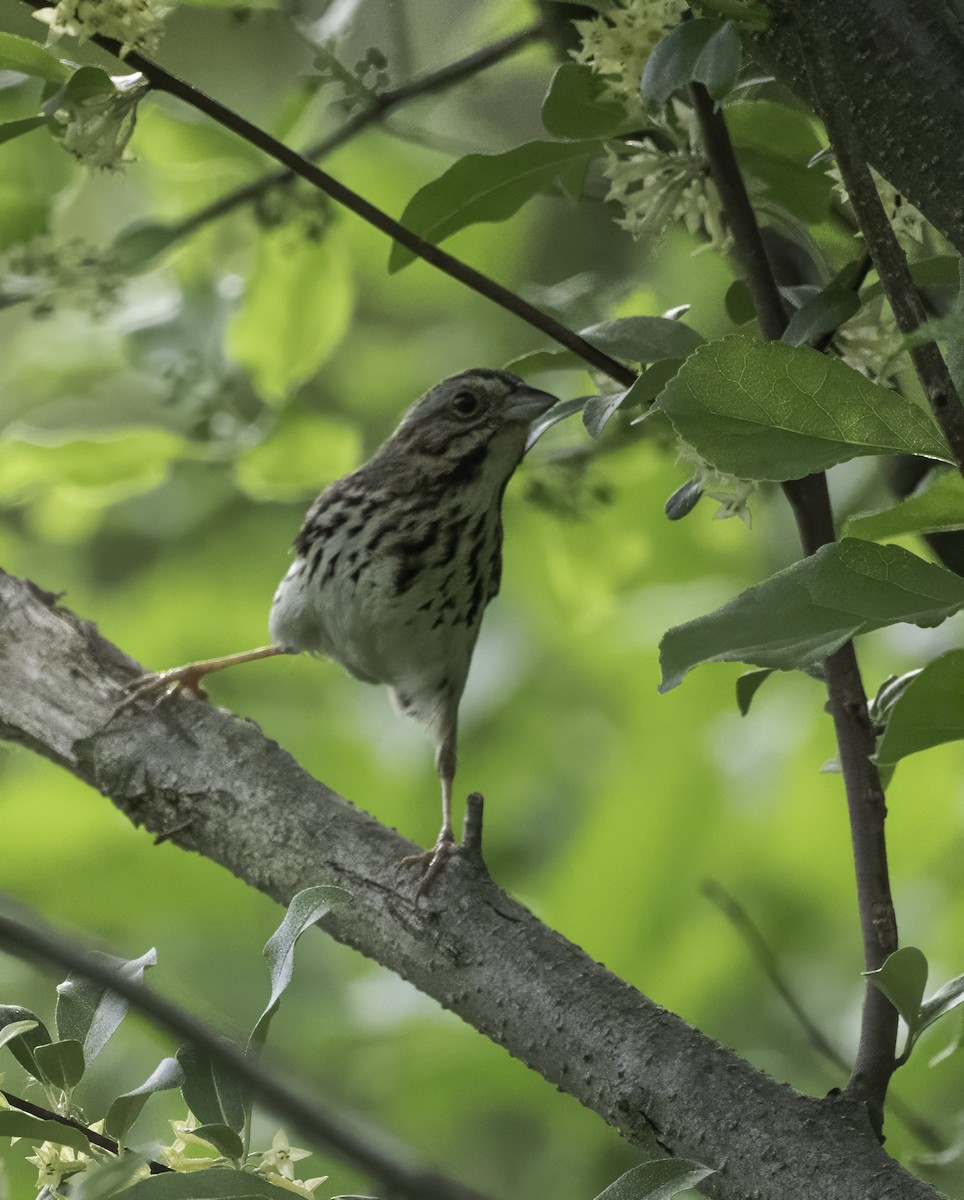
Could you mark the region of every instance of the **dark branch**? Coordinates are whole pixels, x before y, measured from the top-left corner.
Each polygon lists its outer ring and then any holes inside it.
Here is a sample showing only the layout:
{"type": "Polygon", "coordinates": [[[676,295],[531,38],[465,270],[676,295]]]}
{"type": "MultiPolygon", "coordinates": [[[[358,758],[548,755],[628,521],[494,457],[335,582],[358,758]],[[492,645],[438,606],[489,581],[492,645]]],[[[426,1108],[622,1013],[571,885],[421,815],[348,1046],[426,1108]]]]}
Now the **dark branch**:
{"type": "MultiPolygon", "coordinates": [[[[886,808],[879,773],[870,758],[876,742],[867,709],[867,702],[853,644],[849,642],[825,661],[826,683],[847,798],[866,971],[875,970],[898,945],[896,921],[890,890],[885,837],[886,808]]],[[[768,340],[778,339],[786,329],[787,320],[724,120],[703,85],[693,84],[691,90],[712,171],[734,239],[736,256],[745,270],[761,329],[768,340]]],[[[876,1127],[881,1130],[887,1087],[895,1065],[898,1014],[883,994],[868,981],[866,987],[859,1045],[847,1092],[866,1101],[876,1127]]],[[[785,483],[783,489],[795,515],[804,552],[809,555],[835,539],[834,518],[824,473],[785,483]]]]}
{"type": "MultiPolygon", "coordinates": [[[[36,1117],[65,1125],[82,1133],[91,1144],[115,1154],[120,1153],[120,1147],[116,1141],[72,1119],[40,1106],[0,1088],[0,1093],[11,1106],[36,1117]]],[[[151,1174],[169,1173],[173,1169],[168,1166],[149,1159],[148,1165],[151,1174]]]]}
{"type": "MultiPolygon", "coordinates": [[[[405,103],[437,92],[458,83],[503,60],[536,39],[541,31],[541,26],[537,24],[524,28],[443,67],[376,95],[369,106],[348,119],[336,130],[308,146],[301,152],[304,158],[315,161],[328,155],[405,103]]],[[[257,199],[273,188],[290,184],[298,177],[292,170],[284,168],[267,174],[233,190],[173,225],[171,229],[176,237],[187,236],[207,224],[257,199]]]]}
{"type": "Polygon", "coordinates": [[[809,1200],[818,1196],[900,1196],[902,1200],[935,1200],[935,1191],[891,1161],[876,1140],[860,1104],[799,1096],[756,1070],[626,984],[539,921],[471,866],[455,859],[426,900],[416,906],[411,880],[399,861],[417,848],[312,778],[252,724],[185,695],[154,710],[114,712],[123,687],[143,671],[98,635],[93,626],[56,607],[55,598],[0,572],[0,643],[4,648],[4,669],[0,676],[0,736],[44,755],[106,794],[138,826],[171,833],[171,842],[203,854],[283,904],[305,886],[331,881],[348,889],[354,898],[324,919],[325,931],[397,972],[617,1128],[625,1137],[652,1150],[652,1128],[673,1151],[720,1169],[702,1188],[718,1200],[809,1200]]]}
{"type": "MultiPolygon", "coordinates": [[[[153,87],[177,98],[243,139],[310,183],[332,199],[411,251],[416,256],[523,320],[575,354],[585,362],[627,387],[637,380],[636,373],[598,349],[575,332],[529,303],[506,287],[406,228],[381,209],[239,114],[136,51],[122,54],[120,43],[96,35],[91,41],[143,74],[153,87]]],[[[44,6],[44,0],[23,0],[37,10],[44,6]]]]}
{"type": "MultiPolygon", "coordinates": [[[[126,998],[133,1007],[150,1018],[153,1024],[180,1039],[192,1043],[243,1081],[253,1095],[296,1126],[316,1144],[334,1152],[401,1194],[414,1200],[486,1200],[480,1193],[430,1172],[401,1163],[377,1148],[369,1136],[356,1133],[340,1118],[316,1105],[260,1060],[251,1058],[202,1022],[142,984],[136,983],[93,953],[49,929],[32,928],[0,912],[0,942],[7,951],[44,967],[77,974],[126,998]]],[[[116,1150],[116,1142],[106,1147],[116,1150]]]]}
{"type": "MultiPolygon", "coordinates": [[[[905,336],[915,334],[928,319],[923,304],[912,279],[906,257],[889,221],[867,164],[855,152],[845,118],[826,112],[824,118],[844,184],[860,228],[899,328],[905,336]]],[[[911,347],[910,354],[923,390],[935,419],[942,430],[959,469],[964,473],[964,409],[939,348],[933,340],[911,347]]]]}

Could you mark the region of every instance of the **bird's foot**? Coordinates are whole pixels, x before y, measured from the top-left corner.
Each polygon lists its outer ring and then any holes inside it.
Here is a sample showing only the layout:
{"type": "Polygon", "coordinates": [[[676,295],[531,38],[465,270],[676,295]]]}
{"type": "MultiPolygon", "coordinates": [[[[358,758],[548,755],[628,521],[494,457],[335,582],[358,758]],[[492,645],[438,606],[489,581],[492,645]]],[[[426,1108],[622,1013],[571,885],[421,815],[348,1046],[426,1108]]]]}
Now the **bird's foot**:
{"type": "Polygon", "coordinates": [[[421,877],[416,897],[425,896],[433,881],[442,870],[450,859],[460,853],[451,828],[443,828],[433,848],[421,854],[409,856],[402,860],[402,866],[421,869],[421,877]]]}
{"type": "Polygon", "coordinates": [[[146,701],[155,707],[168,697],[185,690],[190,691],[202,699],[207,699],[208,695],[201,685],[201,681],[208,672],[203,667],[207,664],[194,663],[156,673],[145,674],[124,686],[125,697],[115,708],[115,714],[138,701],[146,701]]]}

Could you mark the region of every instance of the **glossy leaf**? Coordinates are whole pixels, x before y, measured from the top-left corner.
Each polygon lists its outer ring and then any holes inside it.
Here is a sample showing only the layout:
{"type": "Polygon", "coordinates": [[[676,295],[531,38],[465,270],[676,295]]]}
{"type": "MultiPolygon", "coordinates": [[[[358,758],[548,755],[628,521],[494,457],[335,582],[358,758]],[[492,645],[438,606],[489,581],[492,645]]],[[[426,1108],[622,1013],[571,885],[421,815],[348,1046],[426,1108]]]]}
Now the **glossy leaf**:
{"type": "Polygon", "coordinates": [[[193,1114],[203,1125],[224,1125],[240,1134],[245,1127],[245,1109],[243,1088],[233,1072],[193,1045],[187,1044],[178,1049],[176,1057],[184,1076],[181,1087],[185,1101],[193,1114]]]}
{"type": "Polygon", "coordinates": [[[603,395],[591,397],[587,400],[583,409],[583,424],[590,436],[597,439],[602,433],[606,425],[615,414],[627,396],[628,390],[610,395],[603,395]]]}
{"type": "Polygon", "coordinates": [[[264,954],[269,967],[272,987],[269,1002],[252,1031],[251,1042],[263,1045],[271,1019],[278,1008],[281,997],[291,980],[293,972],[295,946],[301,935],[336,906],[350,900],[350,893],[339,887],[320,885],[302,890],[292,898],[283,921],[264,947],[264,954]]]}
{"type": "Polygon", "coordinates": [[[163,1059],[145,1082],[138,1087],[117,1097],[111,1104],[105,1120],[105,1132],[120,1143],[124,1141],[127,1132],[136,1120],[150,1096],[158,1091],[171,1089],[182,1086],[184,1077],[182,1068],[175,1058],[170,1057],[163,1059]]]}
{"type": "Polygon", "coordinates": [[[733,335],[697,348],[662,392],[656,406],[667,415],[682,440],[692,446],[703,459],[721,471],[745,479],[781,481],[798,478],[859,456],[894,453],[920,454],[947,461],[950,455],[942,436],[929,414],[895,392],[873,383],[858,372],[814,350],[733,335]]]}
{"type": "Polygon", "coordinates": [[[37,1046],[34,1052],[37,1061],[47,1081],[64,1090],[72,1089],[82,1079],[85,1067],[84,1050],[80,1042],[72,1038],[37,1046]]]}
{"type": "Polygon", "coordinates": [[[702,1180],[715,1173],[712,1169],[685,1158],[666,1158],[652,1160],[641,1164],[627,1172],[597,1196],[595,1200],[669,1200],[683,1191],[696,1187],[702,1180]]]}
{"type": "MultiPolygon", "coordinates": [[[[532,141],[500,154],[470,154],[457,161],[440,176],[419,190],[409,202],[401,218],[401,224],[427,241],[437,244],[465,227],[482,222],[500,222],[514,215],[525,202],[557,184],[564,183],[569,191],[576,190],[590,159],[600,151],[601,144],[595,141],[565,142],[532,141]]],[[[395,272],[413,260],[416,255],[398,243],[393,243],[388,270],[395,272]]]]}
{"type": "Polygon", "coordinates": [[[683,519],[693,511],[703,495],[703,486],[697,479],[691,479],[671,494],[664,506],[664,512],[668,520],[675,521],[683,519]]]}
{"type": "Polygon", "coordinates": [[[663,674],[661,692],[677,686],[688,671],[701,662],[732,661],[781,670],[805,669],[821,661],[854,636],[903,621],[925,626],[936,625],[964,606],[964,580],[942,567],[926,562],[902,548],[846,539],[823,548],[745,592],[715,612],[669,630],[662,640],[660,655],[663,674]]]}
{"type": "MultiPolygon", "coordinates": [[[[922,287],[936,287],[957,289],[959,280],[959,268],[960,258],[956,255],[935,255],[908,264],[913,282],[922,287]]],[[[878,279],[862,291],[862,298],[865,302],[883,296],[883,286],[878,279]]]]}
{"type": "Polygon", "coordinates": [[[12,1022],[4,1026],[0,1031],[0,1049],[9,1042],[25,1033],[37,1028],[38,1024],[37,1020],[31,1018],[12,1022]]]}
{"type": "Polygon", "coordinates": [[[0,33],[0,70],[17,72],[42,79],[52,83],[62,83],[71,77],[71,68],[59,60],[36,42],[13,33],[0,33]]]}
{"type": "Polygon", "coordinates": [[[229,353],[249,371],[261,396],[270,402],[283,402],[301,384],[314,375],[338,345],[347,330],[354,302],[354,286],[347,256],[342,243],[333,238],[307,241],[296,227],[284,226],[261,233],[256,266],[248,282],[241,302],[228,327],[225,340],[229,353]]]}
{"type": "MultiPolygon", "coordinates": [[[[72,975],[57,987],[56,1021],[58,1032],[62,1038],[75,1039],[82,1044],[85,1062],[91,1062],[103,1048],[125,1016],[129,1008],[129,1001],[104,986],[80,976],[72,975]]],[[[157,963],[156,951],[152,948],[137,959],[127,960],[112,955],[98,954],[98,959],[131,982],[142,983],[145,970],[157,963]]]]}
{"type": "Polygon", "coordinates": [[[810,164],[823,145],[812,117],[807,113],[770,100],[755,99],[732,104],[727,109],[727,123],[741,167],[748,176],[753,194],[778,206],[804,222],[824,221],[830,213],[834,185],[820,164],[810,164]]]}
{"type": "Polygon", "coordinates": [[[78,1152],[89,1153],[91,1144],[80,1130],[52,1119],[39,1118],[13,1108],[0,1110],[0,1137],[21,1137],[33,1142],[51,1141],[57,1144],[67,1146],[78,1152]]]}
{"type": "Polygon", "coordinates": [[[851,517],[844,525],[845,534],[873,540],[893,538],[910,533],[917,533],[964,530],[964,478],[955,470],[935,470],[930,472],[916,491],[898,503],[876,512],[851,517]]]}
{"type": "Polygon", "coordinates": [[[940,744],[964,739],[964,650],[953,650],[934,660],[907,681],[889,707],[884,731],[878,741],[874,761],[881,765],[893,765],[907,756],[940,744]]]}
{"type": "Polygon", "coordinates": [[[920,1011],[919,1030],[923,1030],[964,1003],[964,975],[959,975],[944,985],[931,997],[921,1005],[920,1011]]]}
{"type": "Polygon", "coordinates": [[[569,62],[562,65],[556,70],[542,105],[541,117],[544,128],[554,137],[575,139],[604,137],[620,128],[626,121],[625,107],[619,102],[607,98],[607,85],[601,76],[588,67],[569,62]]]}
{"type": "Polygon", "coordinates": [[[729,91],[735,83],[742,63],[742,54],[739,35],[732,22],[711,18],[698,18],[680,24],[658,42],[650,56],[643,74],[641,90],[644,102],[662,107],[676,90],[694,81],[703,83],[714,98],[719,99],[729,91]]]}
{"type": "Polygon", "coordinates": [[[633,316],[606,321],[587,327],[580,334],[595,346],[614,357],[627,362],[643,364],[670,359],[684,359],[704,343],[704,338],[697,331],[677,320],[651,316],[633,316]]]}
{"type": "Polygon", "coordinates": [[[34,1013],[20,1006],[0,1005],[0,1030],[4,1030],[9,1026],[14,1025],[18,1026],[19,1032],[5,1043],[18,1062],[36,1079],[44,1079],[43,1074],[35,1056],[37,1046],[49,1044],[52,1040],[45,1026],[34,1013]]]}

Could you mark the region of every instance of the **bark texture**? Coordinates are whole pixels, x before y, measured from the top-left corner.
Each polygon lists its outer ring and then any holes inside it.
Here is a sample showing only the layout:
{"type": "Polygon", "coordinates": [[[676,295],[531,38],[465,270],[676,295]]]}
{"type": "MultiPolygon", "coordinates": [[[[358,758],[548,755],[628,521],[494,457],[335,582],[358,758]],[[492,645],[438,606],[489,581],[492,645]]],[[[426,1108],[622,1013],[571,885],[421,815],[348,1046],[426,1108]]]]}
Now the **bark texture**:
{"type": "Polygon", "coordinates": [[[454,862],[424,901],[415,903],[413,881],[398,861],[416,848],[308,774],[252,723],[186,695],[151,711],[131,707],[114,716],[120,687],[139,672],[135,664],[45,592],[0,571],[0,736],[44,755],[101,791],[136,824],[212,859],[283,904],[309,884],[335,883],[351,891],[354,900],[323,923],[329,934],[394,970],[609,1122],[630,1140],[651,1148],[655,1142],[717,1170],[702,1186],[706,1194],[728,1200],[932,1200],[938,1193],[890,1160],[876,1141],[860,1105],[799,1096],[667,1012],[548,928],[494,885],[470,859],[454,862]]]}

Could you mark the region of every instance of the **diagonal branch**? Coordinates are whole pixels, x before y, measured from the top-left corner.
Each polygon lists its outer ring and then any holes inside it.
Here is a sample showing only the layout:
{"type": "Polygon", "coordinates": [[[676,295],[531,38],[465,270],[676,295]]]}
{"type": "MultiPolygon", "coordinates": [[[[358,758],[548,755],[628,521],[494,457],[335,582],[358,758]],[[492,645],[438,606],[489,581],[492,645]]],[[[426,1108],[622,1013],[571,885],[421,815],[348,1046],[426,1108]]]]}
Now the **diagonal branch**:
{"type": "MultiPolygon", "coordinates": [[[[610,377],[628,387],[637,379],[636,373],[594,346],[577,333],[529,303],[513,291],[403,226],[383,210],[241,115],[138,52],[132,50],[123,55],[120,43],[96,35],[90,40],[143,74],[155,89],[170,94],[240,137],[397,242],[434,267],[520,318],[610,377]]],[[[44,7],[44,0],[23,0],[33,9],[44,7]]]]}
{"type": "MultiPolygon", "coordinates": [[[[503,60],[535,40],[541,32],[541,25],[533,24],[479,49],[443,67],[377,94],[366,108],[350,117],[336,130],[308,146],[301,152],[303,157],[314,161],[325,157],[402,105],[452,86],[503,60]]],[[[289,168],[280,168],[232,190],[169,227],[175,238],[183,237],[257,199],[273,188],[291,184],[298,176],[289,168]]]]}
{"type": "Polygon", "coordinates": [[[417,903],[400,860],[415,847],[311,777],[252,724],[186,695],[148,713],[127,709],[114,716],[121,687],[141,672],[88,623],[57,607],[55,598],[0,571],[0,736],[42,754],[103,792],[133,822],[219,863],[283,904],[305,885],[338,882],[354,899],[322,922],[328,933],[399,973],[640,1145],[652,1148],[654,1131],[668,1148],[718,1169],[702,1188],[719,1200],[812,1200],[813,1195],[935,1200],[936,1192],[887,1158],[861,1108],[847,1099],[821,1100],[798,1095],[762,1074],[623,982],[507,896],[467,859],[456,859],[425,903],[417,903]]]}
{"type": "MultiPolygon", "coordinates": [[[[848,805],[865,971],[876,970],[898,946],[896,918],[890,889],[885,830],[886,806],[879,773],[871,758],[875,748],[875,736],[853,642],[845,644],[825,661],[825,678],[848,805]]],[[[734,237],[736,255],[746,275],[762,332],[768,340],[778,339],[786,329],[787,319],[723,117],[702,85],[692,84],[691,92],[714,179],[734,237]]],[[[882,1130],[884,1101],[895,1063],[898,1013],[882,993],[867,980],[858,1049],[847,1092],[866,1101],[876,1127],[882,1130]]],[[[796,519],[804,553],[809,555],[835,539],[834,518],[824,472],[782,485],[796,519]]]]}

